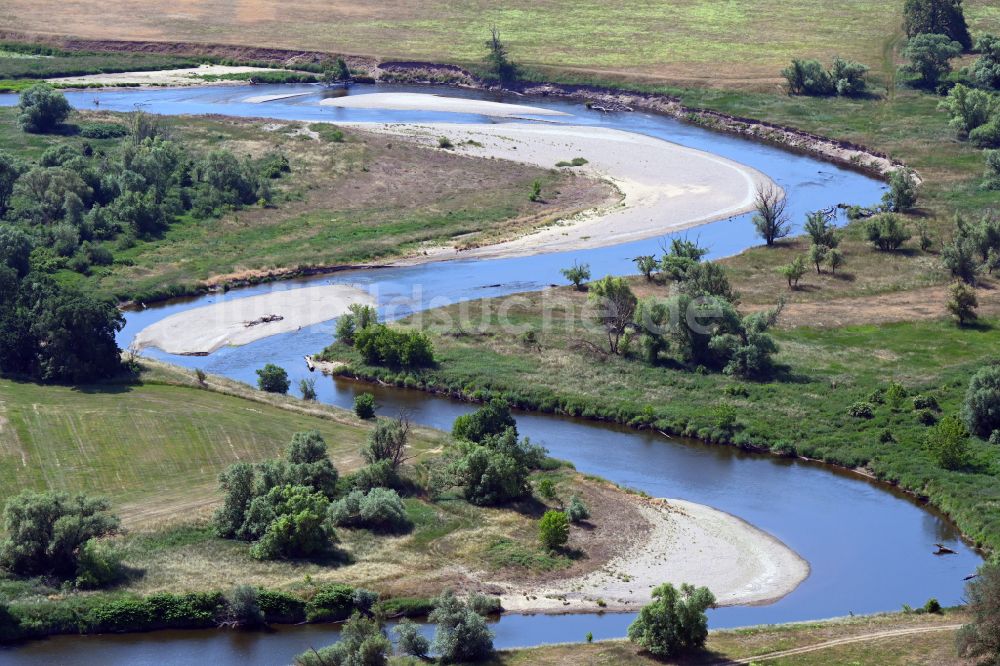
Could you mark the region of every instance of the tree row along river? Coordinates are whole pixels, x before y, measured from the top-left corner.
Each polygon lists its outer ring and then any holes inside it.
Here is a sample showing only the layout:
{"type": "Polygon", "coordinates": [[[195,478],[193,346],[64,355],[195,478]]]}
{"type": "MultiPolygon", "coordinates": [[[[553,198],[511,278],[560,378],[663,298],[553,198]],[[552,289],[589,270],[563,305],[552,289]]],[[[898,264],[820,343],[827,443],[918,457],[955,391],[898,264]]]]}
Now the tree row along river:
{"type": "MultiPolygon", "coordinates": [[[[743,453],[735,449],[667,439],[658,434],[559,416],[519,413],[518,430],[579,470],[661,497],[681,498],[729,512],[776,536],[810,563],[811,575],[791,594],[767,606],[721,608],[710,611],[710,625],[715,628],[815,619],[896,609],[935,597],[943,604],[960,603],[964,578],[981,562],[951,523],[933,511],[892,490],[824,465],[743,453]],[[959,551],[955,556],[933,556],[935,541],[959,551]]],[[[322,96],[393,91],[419,92],[525,104],[566,112],[557,122],[605,127],[649,135],[726,157],[766,173],[786,191],[796,232],[807,212],[843,203],[873,205],[885,188],[880,181],[817,159],[645,113],[602,113],[565,100],[508,96],[450,88],[357,85],[348,91],[328,91],[312,86],[244,86],[68,93],[74,107],[126,111],[139,107],[158,114],[218,114],[307,121],[354,122],[495,122],[479,115],[321,107],[322,96]],[[255,104],[245,100],[270,93],[308,93],[255,104]]],[[[382,310],[398,317],[448,303],[532,291],[565,282],[558,271],[576,261],[589,263],[594,276],[634,274],[634,256],[660,253],[663,237],[602,248],[506,259],[457,260],[412,266],[350,271],[235,290],[155,305],[129,314],[118,341],[123,348],[145,327],[175,312],[228,299],[325,283],[350,284],[372,291],[382,310]]],[[[273,632],[173,631],[111,636],[62,636],[26,644],[0,656],[21,663],[154,663],[160,666],[197,661],[221,665],[286,663],[302,650],[336,641],[336,625],[279,626],[273,632]]],[[[333,338],[334,321],[238,347],[226,347],[206,357],[174,356],[150,348],[145,354],[176,364],[254,384],[254,370],[269,362],[287,368],[294,387],[308,372],[302,357],[322,350],[333,338]]],[[[509,615],[492,624],[498,648],[580,640],[590,631],[598,639],[623,636],[633,614],[509,615]]],[[[374,391],[383,414],[405,409],[416,423],[447,430],[456,416],[474,409],[472,405],[411,390],[375,387],[326,378],[316,382],[319,400],[349,408],[356,392],[374,391]]],[[[681,231],[711,250],[710,259],[731,255],[758,243],[748,214],[681,231]]],[[[14,96],[0,96],[0,104],[16,103],[14,96]]]]}

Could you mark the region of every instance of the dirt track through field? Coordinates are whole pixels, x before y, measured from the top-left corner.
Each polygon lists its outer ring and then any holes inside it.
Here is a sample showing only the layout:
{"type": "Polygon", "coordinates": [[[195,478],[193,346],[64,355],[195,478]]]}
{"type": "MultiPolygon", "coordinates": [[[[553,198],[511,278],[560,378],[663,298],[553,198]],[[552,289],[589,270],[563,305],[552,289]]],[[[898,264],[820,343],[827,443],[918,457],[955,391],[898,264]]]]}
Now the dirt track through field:
{"type": "Polygon", "coordinates": [[[725,665],[736,664],[749,664],[804,654],[843,645],[866,642],[876,640],[914,635],[940,631],[955,631],[962,627],[961,623],[935,626],[891,630],[833,640],[808,646],[804,646],[762,655],[718,662],[716,663],[725,665]]]}

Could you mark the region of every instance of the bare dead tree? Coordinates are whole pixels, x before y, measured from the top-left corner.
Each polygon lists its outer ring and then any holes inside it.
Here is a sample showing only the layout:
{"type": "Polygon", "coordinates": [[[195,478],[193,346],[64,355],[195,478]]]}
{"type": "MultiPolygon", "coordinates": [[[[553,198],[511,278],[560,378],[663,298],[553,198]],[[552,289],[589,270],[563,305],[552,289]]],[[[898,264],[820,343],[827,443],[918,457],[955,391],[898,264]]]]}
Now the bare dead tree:
{"type": "Polygon", "coordinates": [[[771,183],[758,183],[756,187],[754,205],[757,213],[752,220],[758,233],[765,241],[768,246],[772,246],[776,240],[788,236],[790,232],[790,226],[788,216],[786,212],[787,200],[782,191],[771,183]]]}

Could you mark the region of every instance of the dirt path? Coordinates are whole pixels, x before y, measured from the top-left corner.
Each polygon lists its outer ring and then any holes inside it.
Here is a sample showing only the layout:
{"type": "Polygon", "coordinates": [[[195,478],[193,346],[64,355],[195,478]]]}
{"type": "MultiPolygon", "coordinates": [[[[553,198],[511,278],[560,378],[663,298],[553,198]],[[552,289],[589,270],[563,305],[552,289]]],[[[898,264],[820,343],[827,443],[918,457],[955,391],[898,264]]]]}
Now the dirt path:
{"type": "Polygon", "coordinates": [[[949,624],[924,627],[890,630],[832,640],[812,645],[750,657],[724,661],[716,663],[727,665],[734,664],[749,664],[809,653],[843,645],[865,642],[882,639],[907,636],[940,631],[954,631],[960,629],[963,624],[949,624]]]}

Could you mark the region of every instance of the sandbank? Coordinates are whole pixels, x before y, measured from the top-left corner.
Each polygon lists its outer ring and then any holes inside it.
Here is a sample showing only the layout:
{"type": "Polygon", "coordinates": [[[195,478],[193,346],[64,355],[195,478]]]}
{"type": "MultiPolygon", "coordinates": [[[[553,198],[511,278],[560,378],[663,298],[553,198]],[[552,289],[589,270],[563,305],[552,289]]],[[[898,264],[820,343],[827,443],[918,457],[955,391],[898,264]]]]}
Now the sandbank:
{"type": "Polygon", "coordinates": [[[525,105],[513,104],[474,99],[442,96],[434,94],[393,92],[364,94],[325,99],[320,102],[321,105],[342,108],[426,111],[474,114],[496,117],[550,116],[569,116],[566,113],[550,109],[525,105]]]}

